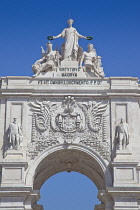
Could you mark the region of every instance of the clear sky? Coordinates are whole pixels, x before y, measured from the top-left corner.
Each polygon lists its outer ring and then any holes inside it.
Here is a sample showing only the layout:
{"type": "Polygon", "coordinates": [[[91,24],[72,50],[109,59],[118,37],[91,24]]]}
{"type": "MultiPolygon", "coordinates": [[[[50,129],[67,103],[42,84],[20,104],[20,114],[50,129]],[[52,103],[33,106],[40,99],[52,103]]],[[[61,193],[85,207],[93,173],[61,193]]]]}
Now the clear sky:
{"type": "MultiPolygon", "coordinates": [[[[31,66],[41,55],[41,51],[40,46],[42,45],[44,48],[47,41],[47,36],[59,34],[67,25],[66,21],[70,16],[75,22],[73,26],[83,35],[90,35],[95,38],[90,42],[94,44],[98,55],[102,56],[102,62],[106,76],[130,76],[137,77],[140,75],[139,71],[140,49],[140,0],[73,0],[67,1],[61,0],[57,1],[41,0],[0,0],[0,76],[15,75],[23,76],[25,75],[32,76],[31,66]]],[[[86,51],[89,41],[84,39],[80,39],[79,43],[86,51]]],[[[53,41],[53,45],[54,49],[61,44],[63,40],[60,38],[53,41]]]]}
{"type": "MultiPolygon", "coordinates": [[[[75,21],[73,26],[77,29],[80,34],[87,36],[92,36],[95,38],[89,43],[93,43],[98,55],[102,56],[102,61],[105,73],[107,77],[114,76],[127,76],[140,77],[140,69],[139,65],[140,61],[140,0],[72,0],[68,1],[64,0],[53,1],[45,0],[0,0],[0,77],[7,76],[31,76],[33,75],[31,67],[34,62],[41,57],[41,46],[45,47],[47,40],[47,36],[54,35],[58,35],[63,29],[67,27],[67,19],[71,18],[75,21]]],[[[39,202],[44,203],[44,209],[47,210],[78,210],[93,210],[94,203],[92,203],[91,199],[97,203],[95,198],[97,194],[93,183],[87,178],[76,173],[60,173],[50,178],[42,188],[43,193],[42,194],[43,199],[39,202]]],[[[79,43],[86,51],[89,41],[80,38],[79,43]]],[[[60,46],[63,40],[60,38],[53,41],[53,49],[60,46]]]]}
{"type": "Polygon", "coordinates": [[[42,197],[39,202],[39,204],[43,204],[45,210],[92,210],[95,208],[93,208],[96,204],[100,203],[97,197],[98,192],[96,187],[92,181],[90,179],[83,175],[79,173],[75,172],[67,173],[69,172],[62,172],[55,175],[48,179],[42,187],[41,190],[41,197],[42,197]]]}

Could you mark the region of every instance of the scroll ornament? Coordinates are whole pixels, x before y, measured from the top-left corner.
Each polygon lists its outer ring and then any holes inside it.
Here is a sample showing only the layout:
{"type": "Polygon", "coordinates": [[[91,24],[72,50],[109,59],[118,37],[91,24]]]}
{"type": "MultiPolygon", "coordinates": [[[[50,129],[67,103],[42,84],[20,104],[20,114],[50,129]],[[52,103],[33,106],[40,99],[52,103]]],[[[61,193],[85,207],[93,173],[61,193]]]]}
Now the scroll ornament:
{"type": "Polygon", "coordinates": [[[106,133],[106,119],[105,114],[107,107],[107,103],[93,101],[85,102],[76,102],[74,97],[68,96],[61,102],[55,102],[46,101],[40,102],[36,100],[35,102],[29,102],[30,105],[33,112],[32,125],[32,139],[28,146],[28,155],[34,158],[40,152],[51,146],[58,144],[67,144],[65,145],[74,144],[81,144],[92,148],[93,149],[106,159],[110,158],[110,146],[107,140],[106,133]]]}

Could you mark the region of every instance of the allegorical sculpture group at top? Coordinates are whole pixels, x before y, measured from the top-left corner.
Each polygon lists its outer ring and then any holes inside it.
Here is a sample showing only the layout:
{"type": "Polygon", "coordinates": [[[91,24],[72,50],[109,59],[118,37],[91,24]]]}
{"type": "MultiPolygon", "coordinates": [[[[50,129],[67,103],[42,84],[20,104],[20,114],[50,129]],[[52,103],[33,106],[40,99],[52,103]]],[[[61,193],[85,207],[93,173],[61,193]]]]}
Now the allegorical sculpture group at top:
{"type": "Polygon", "coordinates": [[[49,36],[48,38],[49,40],[53,40],[60,37],[65,39],[65,41],[62,45],[60,50],[53,50],[52,45],[50,41],[46,44],[47,48],[46,52],[42,46],[42,58],[38,60],[33,64],[32,68],[34,73],[35,73],[35,77],[39,75],[42,72],[52,71],[53,69],[58,67],[58,68],[62,66],[62,62],[73,61],[77,61],[77,67],[82,70],[86,72],[86,71],[90,71],[94,72],[95,76],[102,77],[104,77],[104,74],[102,65],[101,60],[101,56],[97,56],[97,54],[93,44],[88,44],[88,50],[83,52],[83,48],[79,46],[78,41],[81,38],[88,39],[86,40],[90,40],[93,38],[90,36],[84,36],[78,33],[78,32],[72,25],[74,21],[70,19],[66,22],[68,22],[68,28],[65,28],[59,35],[55,36],[49,36]],[[81,65],[84,64],[84,66],[81,65]]]}

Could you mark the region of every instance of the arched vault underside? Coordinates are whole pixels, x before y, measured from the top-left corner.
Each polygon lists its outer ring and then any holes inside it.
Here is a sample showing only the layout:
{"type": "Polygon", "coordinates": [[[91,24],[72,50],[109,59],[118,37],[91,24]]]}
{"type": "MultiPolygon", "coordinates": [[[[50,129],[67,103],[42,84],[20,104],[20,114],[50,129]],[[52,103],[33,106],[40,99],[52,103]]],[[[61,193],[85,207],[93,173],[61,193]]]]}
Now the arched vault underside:
{"type": "Polygon", "coordinates": [[[34,190],[39,190],[44,182],[50,177],[57,173],[66,171],[69,172],[74,171],[83,174],[93,181],[96,186],[97,186],[98,190],[103,190],[107,188],[105,187],[111,185],[112,181],[108,167],[107,163],[105,163],[103,159],[100,157],[94,152],[94,153],[88,149],[84,149],[79,147],[80,148],[61,149],[56,148],[51,152],[46,152],[41,155],[35,162],[31,168],[32,172],[34,167],[33,186],[34,190]]]}

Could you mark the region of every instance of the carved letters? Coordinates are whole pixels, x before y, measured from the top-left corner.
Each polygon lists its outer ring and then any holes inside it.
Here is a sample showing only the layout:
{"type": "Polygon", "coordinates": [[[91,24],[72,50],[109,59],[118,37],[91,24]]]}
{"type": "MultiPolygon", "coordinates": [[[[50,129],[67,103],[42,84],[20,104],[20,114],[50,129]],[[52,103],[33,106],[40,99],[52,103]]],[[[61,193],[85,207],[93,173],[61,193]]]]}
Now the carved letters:
{"type": "Polygon", "coordinates": [[[49,101],[40,102],[36,100],[36,102],[30,102],[31,108],[33,110],[32,127],[32,140],[28,146],[28,150],[29,154],[32,158],[47,147],[52,146],[56,144],[82,144],[86,146],[89,146],[101,154],[103,157],[108,159],[110,154],[110,147],[107,141],[106,136],[106,118],[104,115],[108,104],[106,103],[93,101],[85,102],[76,102],[74,97],[68,96],[62,102],[58,102],[54,103],[49,101]]]}

